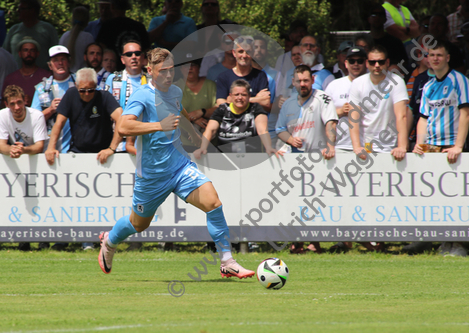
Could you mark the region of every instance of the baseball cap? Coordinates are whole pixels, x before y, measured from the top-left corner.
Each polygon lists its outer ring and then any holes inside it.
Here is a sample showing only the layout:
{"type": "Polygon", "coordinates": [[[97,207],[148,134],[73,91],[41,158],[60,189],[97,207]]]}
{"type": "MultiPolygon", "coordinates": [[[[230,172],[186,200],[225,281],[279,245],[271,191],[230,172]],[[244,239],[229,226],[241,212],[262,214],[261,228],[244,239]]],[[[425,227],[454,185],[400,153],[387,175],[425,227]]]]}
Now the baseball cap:
{"type": "Polygon", "coordinates": [[[38,42],[33,39],[33,38],[29,36],[24,36],[18,44],[18,51],[20,51],[20,50],[23,45],[27,43],[31,43],[35,45],[38,51],[40,51],[40,46],[38,42]]]}
{"type": "Polygon", "coordinates": [[[339,46],[337,50],[338,52],[342,52],[353,47],[353,42],[351,41],[345,41],[343,42],[339,45],[339,46]]]}
{"type": "Polygon", "coordinates": [[[362,47],[356,47],[356,46],[349,49],[346,55],[346,58],[348,58],[352,56],[356,56],[365,58],[367,57],[367,53],[366,52],[362,47]]]}
{"type": "Polygon", "coordinates": [[[59,45],[58,45],[51,47],[49,50],[49,57],[51,58],[59,54],[65,54],[69,55],[69,51],[65,46],[59,45]]]}

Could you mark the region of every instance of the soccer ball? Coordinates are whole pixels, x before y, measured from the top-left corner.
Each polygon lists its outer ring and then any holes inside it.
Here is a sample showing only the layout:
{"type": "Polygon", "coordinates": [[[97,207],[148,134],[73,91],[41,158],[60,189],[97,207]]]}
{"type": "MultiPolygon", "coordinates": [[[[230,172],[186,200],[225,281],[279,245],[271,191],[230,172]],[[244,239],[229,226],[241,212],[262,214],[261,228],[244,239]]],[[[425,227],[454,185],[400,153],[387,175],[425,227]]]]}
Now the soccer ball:
{"type": "Polygon", "coordinates": [[[285,285],[289,275],[289,270],[285,262],[280,259],[276,258],[268,258],[261,262],[257,270],[257,278],[260,284],[264,287],[268,289],[281,289],[285,285]]]}

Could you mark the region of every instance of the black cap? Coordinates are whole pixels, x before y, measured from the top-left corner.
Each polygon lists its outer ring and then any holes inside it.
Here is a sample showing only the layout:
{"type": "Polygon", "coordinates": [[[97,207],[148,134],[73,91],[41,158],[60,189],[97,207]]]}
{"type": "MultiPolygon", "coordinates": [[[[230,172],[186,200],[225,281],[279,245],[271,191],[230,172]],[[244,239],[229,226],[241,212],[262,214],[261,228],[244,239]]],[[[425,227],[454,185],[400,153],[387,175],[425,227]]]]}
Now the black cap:
{"type": "Polygon", "coordinates": [[[346,58],[348,58],[352,56],[356,56],[360,57],[367,58],[367,54],[365,50],[364,49],[360,47],[355,46],[351,48],[347,51],[346,58]]]}

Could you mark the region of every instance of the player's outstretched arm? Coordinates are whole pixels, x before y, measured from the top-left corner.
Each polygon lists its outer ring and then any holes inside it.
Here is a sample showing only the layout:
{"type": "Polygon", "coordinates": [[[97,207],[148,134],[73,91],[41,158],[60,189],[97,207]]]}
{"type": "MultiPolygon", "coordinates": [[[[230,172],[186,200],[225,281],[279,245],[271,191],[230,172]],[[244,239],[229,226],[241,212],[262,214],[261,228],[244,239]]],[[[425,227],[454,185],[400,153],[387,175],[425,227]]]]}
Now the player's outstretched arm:
{"type": "Polygon", "coordinates": [[[174,114],[170,114],[170,115],[159,122],[144,122],[138,121],[136,115],[125,115],[121,116],[117,125],[117,130],[120,136],[136,136],[148,134],[153,133],[159,131],[169,131],[174,130],[178,127],[179,123],[180,116],[175,116],[174,114]]]}

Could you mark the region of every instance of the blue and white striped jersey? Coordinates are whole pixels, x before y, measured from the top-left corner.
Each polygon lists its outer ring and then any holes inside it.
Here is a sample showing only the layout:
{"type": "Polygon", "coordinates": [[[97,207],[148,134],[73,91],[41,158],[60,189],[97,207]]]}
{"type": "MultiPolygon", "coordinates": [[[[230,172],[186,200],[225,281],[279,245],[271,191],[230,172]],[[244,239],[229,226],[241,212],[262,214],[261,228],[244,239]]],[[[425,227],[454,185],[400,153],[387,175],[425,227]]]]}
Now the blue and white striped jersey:
{"type": "Polygon", "coordinates": [[[428,118],[427,127],[427,143],[438,146],[455,145],[459,124],[460,108],[469,106],[469,80],[459,72],[451,70],[441,80],[435,77],[426,83],[423,90],[420,108],[420,113],[428,118]]]}

